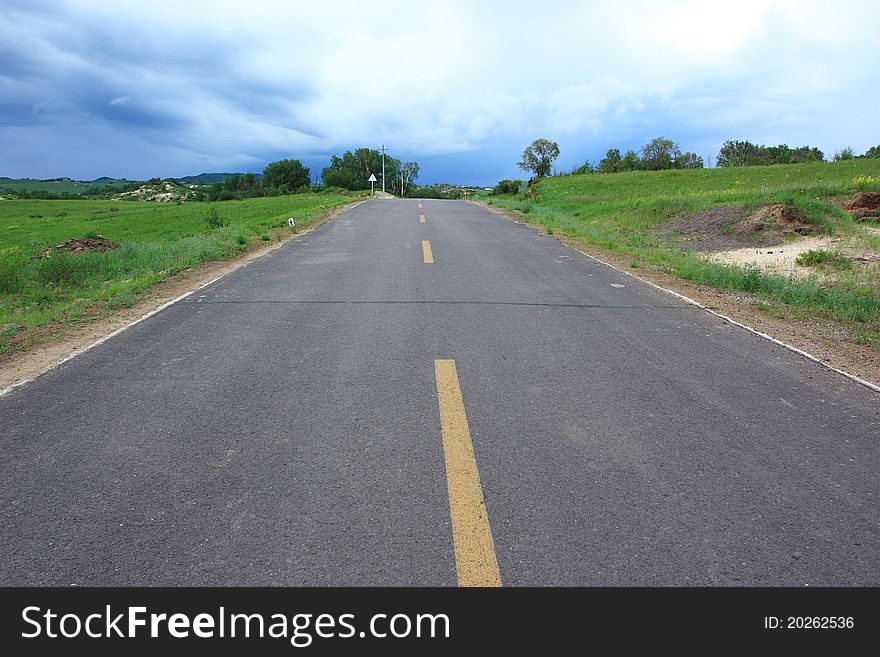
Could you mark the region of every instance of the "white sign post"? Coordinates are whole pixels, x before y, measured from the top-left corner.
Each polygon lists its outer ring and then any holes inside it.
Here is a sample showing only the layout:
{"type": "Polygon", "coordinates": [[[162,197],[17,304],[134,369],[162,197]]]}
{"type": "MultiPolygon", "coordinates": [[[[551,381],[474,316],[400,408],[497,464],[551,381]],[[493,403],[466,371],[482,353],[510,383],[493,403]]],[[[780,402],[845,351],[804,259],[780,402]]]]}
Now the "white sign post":
{"type": "Polygon", "coordinates": [[[371,196],[375,195],[374,194],[374,183],[378,181],[375,175],[371,173],[371,174],[368,180],[371,184],[371,196]]]}

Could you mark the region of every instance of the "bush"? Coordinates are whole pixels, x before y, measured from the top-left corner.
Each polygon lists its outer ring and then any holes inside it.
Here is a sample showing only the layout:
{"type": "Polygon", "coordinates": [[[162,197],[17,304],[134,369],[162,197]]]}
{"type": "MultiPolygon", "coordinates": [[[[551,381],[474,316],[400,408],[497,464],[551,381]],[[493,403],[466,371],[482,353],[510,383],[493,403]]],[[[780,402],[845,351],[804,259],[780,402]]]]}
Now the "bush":
{"type": "Polygon", "coordinates": [[[522,180],[512,180],[506,179],[498,182],[492,191],[492,195],[511,194],[517,194],[522,184],[522,180]]]}
{"type": "Polygon", "coordinates": [[[847,270],[851,269],[853,264],[850,258],[824,250],[808,250],[798,255],[796,259],[797,264],[803,266],[811,266],[826,265],[841,270],[847,270]]]}
{"type": "Polygon", "coordinates": [[[220,216],[215,207],[212,206],[208,208],[205,218],[205,222],[208,228],[212,229],[224,227],[226,224],[225,220],[220,216]]]}
{"type": "Polygon", "coordinates": [[[796,258],[796,264],[803,266],[813,266],[824,263],[830,259],[831,255],[828,251],[820,250],[809,250],[799,254],[796,258]]]}

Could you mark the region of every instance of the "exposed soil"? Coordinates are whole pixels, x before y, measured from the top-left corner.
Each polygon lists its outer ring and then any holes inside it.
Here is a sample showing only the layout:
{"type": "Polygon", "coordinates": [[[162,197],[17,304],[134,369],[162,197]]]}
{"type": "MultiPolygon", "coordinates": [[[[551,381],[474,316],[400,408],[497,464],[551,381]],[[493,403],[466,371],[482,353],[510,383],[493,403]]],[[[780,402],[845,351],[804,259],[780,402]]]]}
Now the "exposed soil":
{"type": "Polygon", "coordinates": [[[192,190],[179,184],[166,181],[158,183],[146,183],[135,189],[128,191],[115,194],[110,197],[121,200],[132,198],[142,201],[165,202],[185,202],[196,194],[192,190]]]}
{"type": "Polygon", "coordinates": [[[827,237],[807,237],[795,241],[768,247],[748,247],[710,253],[709,259],[722,263],[743,266],[753,266],[767,272],[789,276],[804,277],[816,274],[815,268],[798,265],[796,261],[799,255],[810,250],[823,250],[835,252],[841,251],[841,240],[837,238],[827,237]]]}
{"type": "Polygon", "coordinates": [[[853,216],[864,221],[871,221],[880,222],[880,192],[861,192],[852,199],[844,204],[844,209],[853,216]]]}
{"type": "Polygon", "coordinates": [[[116,243],[101,236],[92,237],[72,238],[54,246],[47,247],[39,254],[30,258],[33,260],[40,258],[50,258],[54,254],[60,252],[68,252],[73,253],[93,251],[98,252],[104,252],[113,249],[119,248],[120,244],[116,243]]]}
{"type": "MultiPolygon", "coordinates": [[[[720,290],[704,285],[698,285],[671,275],[652,267],[631,268],[631,257],[614,254],[576,239],[558,235],[552,236],[577,250],[588,254],[637,277],[691,298],[712,310],[725,315],[743,324],[811,354],[831,366],[857,376],[876,385],[880,385],[880,353],[866,345],[854,344],[855,337],[846,325],[829,319],[818,318],[774,317],[756,307],[757,299],[744,293],[720,290]]],[[[478,202],[492,212],[519,222],[547,235],[545,226],[528,222],[526,214],[506,210],[478,202]]]]}
{"type": "Polygon", "coordinates": [[[797,263],[798,256],[810,250],[827,251],[851,261],[851,267],[842,271],[862,271],[860,278],[878,281],[880,253],[866,247],[853,237],[823,237],[807,237],[769,247],[751,247],[710,253],[706,256],[712,260],[732,265],[757,267],[763,271],[787,276],[802,277],[817,275],[824,280],[833,280],[840,273],[833,268],[804,266],[797,263]]]}
{"type": "Polygon", "coordinates": [[[795,207],[776,204],[762,207],[750,215],[740,206],[722,206],[708,209],[690,217],[658,226],[655,232],[658,238],[688,250],[709,251],[726,251],[751,246],[763,246],[779,244],[790,236],[811,234],[816,230],[808,218],[795,207]]]}
{"type": "Polygon", "coordinates": [[[126,326],[170,301],[216,278],[227,274],[283,246],[286,241],[306,235],[326,221],[335,217],[362,201],[356,201],[333,209],[306,229],[295,234],[281,233],[290,236],[277,241],[267,242],[257,240],[251,243],[246,251],[229,260],[207,262],[180,273],[153,286],[132,306],[109,312],[102,308],[94,307],[90,321],[83,323],[57,323],[28,331],[28,339],[38,342],[25,350],[0,354],[0,390],[33,378],[51,369],[61,361],[76,354],[97,341],[126,326]]]}

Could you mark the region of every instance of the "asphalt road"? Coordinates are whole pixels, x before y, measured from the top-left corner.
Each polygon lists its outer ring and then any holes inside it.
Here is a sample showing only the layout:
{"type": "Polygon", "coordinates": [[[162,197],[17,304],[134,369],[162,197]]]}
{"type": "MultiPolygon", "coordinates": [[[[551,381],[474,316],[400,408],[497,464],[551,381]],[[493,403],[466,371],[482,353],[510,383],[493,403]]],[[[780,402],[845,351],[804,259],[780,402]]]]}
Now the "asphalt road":
{"type": "Polygon", "coordinates": [[[30,585],[455,585],[458,581],[434,360],[454,360],[503,585],[879,585],[880,577],[880,396],[855,382],[470,203],[442,201],[374,200],[346,213],[0,399],[0,583],[30,585]],[[426,264],[422,241],[428,240],[434,263],[426,264]]]}

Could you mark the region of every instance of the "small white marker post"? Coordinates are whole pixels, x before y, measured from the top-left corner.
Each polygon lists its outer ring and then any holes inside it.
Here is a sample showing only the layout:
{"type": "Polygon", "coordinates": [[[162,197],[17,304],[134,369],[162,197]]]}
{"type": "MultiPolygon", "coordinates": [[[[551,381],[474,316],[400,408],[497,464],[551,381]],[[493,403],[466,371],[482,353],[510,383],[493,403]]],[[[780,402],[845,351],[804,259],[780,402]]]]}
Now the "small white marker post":
{"type": "Polygon", "coordinates": [[[374,194],[374,183],[378,181],[376,177],[372,172],[369,177],[368,180],[371,184],[371,196],[375,195],[374,194]]]}

